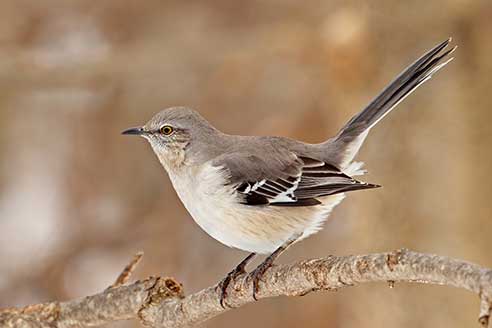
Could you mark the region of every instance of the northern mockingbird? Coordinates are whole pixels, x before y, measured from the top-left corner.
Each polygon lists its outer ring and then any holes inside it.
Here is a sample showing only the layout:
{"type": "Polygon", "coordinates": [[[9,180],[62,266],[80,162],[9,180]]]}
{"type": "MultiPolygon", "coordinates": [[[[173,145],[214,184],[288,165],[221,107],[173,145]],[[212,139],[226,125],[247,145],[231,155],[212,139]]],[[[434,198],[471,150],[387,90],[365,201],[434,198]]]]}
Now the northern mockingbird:
{"type": "Polygon", "coordinates": [[[406,69],[365,108],[351,119],[334,137],[315,145],[282,137],[239,136],[226,134],[216,129],[194,110],[182,107],[167,108],[158,113],[143,126],[126,130],[122,134],[143,136],[147,140],[166,171],[179,197],[197,224],[211,236],[225,245],[247,251],[252,253],[224,278],[220,284],[221,304],[223,307],[227,288],[231,279],[244,272],[245,266],[257,253],[270,255],[251,274],[253,281],[253,295],[256,299],[259,279],[285,249],[293,243],[303,239],[318,231],[334,207],[342,201],[346,192],[379,187],[378,185],[358,181],[351,176],[363,174],[362,163],[353,161],[370,129],[408,95],[451,60],[448,56],[456,47],[446,50],[451,38],[439,44],[406,69]]]}

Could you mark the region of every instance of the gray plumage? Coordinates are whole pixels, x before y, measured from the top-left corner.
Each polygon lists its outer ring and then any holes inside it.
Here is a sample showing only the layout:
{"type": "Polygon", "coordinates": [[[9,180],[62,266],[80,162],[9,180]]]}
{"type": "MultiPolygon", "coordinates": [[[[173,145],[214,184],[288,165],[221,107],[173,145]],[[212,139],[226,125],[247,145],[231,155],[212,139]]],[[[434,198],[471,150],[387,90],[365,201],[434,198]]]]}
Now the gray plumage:
{"type": "Polygon", "coordinates": [[[451,60],[447,57],[455,48],[443,52],[451,40],[447,40],[435,47],[406,69],[365,108],[348,122],[335,137],[317,144],[311,144],[283,137],[266,137],[229,135],[217,130],[195,111],[187,108],[177,107],[164,110],[157,114],[143,127],[127,130],[124,134],[137,134],[146,138],[168,173],[179,196],[197,223],[209,234],[226,245],[253,252],[270,253],[294,236],[299,240],[319,230],[322,223],[331,211],[343,198],[345,192],[378,187],[378,185],[365,183],[354,179],[352,175],[360,174],[360,166],[353,159],[371,128],[409,94],[451,60]]]}

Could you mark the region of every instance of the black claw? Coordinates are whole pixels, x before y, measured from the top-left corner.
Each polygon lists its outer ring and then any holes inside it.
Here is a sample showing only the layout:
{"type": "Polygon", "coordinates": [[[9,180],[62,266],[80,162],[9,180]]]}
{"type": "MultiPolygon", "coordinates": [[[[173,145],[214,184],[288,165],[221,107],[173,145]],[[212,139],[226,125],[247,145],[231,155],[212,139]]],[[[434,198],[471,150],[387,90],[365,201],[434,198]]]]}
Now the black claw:
{"type": "Polygon", "coordinates": [[[220,298],[220,303],[221,307],[225,309],[225,299],[227,295],[227,294],[226,290],[230,282],[230,278],[228,274],[224,279],[220,281],[217,288],[219,289],[221,293],[220,298]]]}
{"type": "Polygon", "coordinates": [[[225,303],[225,299],[227,296],[227,288],[230,283],[231,279],[229,275],[227,275],[218,285],[218,290],[219,288],[221,292],[220,299],[220,303],[221,307],[225,309],[226,307],[225,303]]]}
{"type": "Polygon", "coordinates": [[[236,267],[235,269],[228,273],[226,277],[218,284],[218,290],[219,288],[221,292],[220,301],[220,305],[225,309],[227,305],[225,302],[226,296],[227,298],[227,289],[232,280],[233,280],[243,273],[245,273],[244,268],[242,268],[236,267]]]}
{"type": "Polygon", "coordinates": [[[248,263],[254,258],[255,254],[254,252],[249,255],[231,271],[227,274],[225,278],[218,283],[217,289],[220,289],[221,294],[220,299],[220,305],[225,309],[227,305],[225,301],[227,296],[227,289],[230,283],[234,280],[239,276],[246,273],[245,268],[248,263]]]}
{"type": "Polygon", "coordinates": [[[259,291],[259,283],[261,279],[269,268],[273,265],[273,261],[270,261],[269,258],[259,265],[252,273],[251,271],[251,276],[253,283],[253,297],[256,302],[258,300],[257,295],[259,291]]]}

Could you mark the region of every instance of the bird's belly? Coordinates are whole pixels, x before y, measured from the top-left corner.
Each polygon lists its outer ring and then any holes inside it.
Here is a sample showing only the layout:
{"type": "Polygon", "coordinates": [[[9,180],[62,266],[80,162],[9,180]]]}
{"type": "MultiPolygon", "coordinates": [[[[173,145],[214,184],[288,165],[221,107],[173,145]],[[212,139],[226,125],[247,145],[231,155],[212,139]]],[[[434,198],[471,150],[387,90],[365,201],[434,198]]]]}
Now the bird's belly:
{"type": "Polygon", "coordinates": [[[343,193],[323,198],[321,205],[303,207],[277,206],[254,206],[241,204],[233,189],[229,187],[224,187],[224,179],[216,168],[208,168],[194,174],[171,178],[176,191],[182,202],[197,224],[207,233],[215,239],[228,246],[255,253],[271,253],[293,235],[302,233],[302,239],[320,230],[322,224],[332,209],[344,198],[343,193]]]}

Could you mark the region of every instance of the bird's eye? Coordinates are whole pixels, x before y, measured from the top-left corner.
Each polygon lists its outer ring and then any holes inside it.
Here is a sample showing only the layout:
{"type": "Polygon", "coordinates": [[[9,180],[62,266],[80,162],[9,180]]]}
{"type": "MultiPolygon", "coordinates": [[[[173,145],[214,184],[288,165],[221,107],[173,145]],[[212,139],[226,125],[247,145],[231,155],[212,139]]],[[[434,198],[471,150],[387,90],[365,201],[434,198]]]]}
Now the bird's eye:
{"type": "Polygon", "coordinates": [[[160,129],[161,134],[165,135],[169,135],[173,133],[174,131],[173,127],[172,127],[168,125],[163,125],[160,129]]]}

